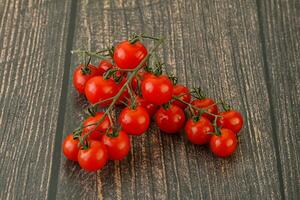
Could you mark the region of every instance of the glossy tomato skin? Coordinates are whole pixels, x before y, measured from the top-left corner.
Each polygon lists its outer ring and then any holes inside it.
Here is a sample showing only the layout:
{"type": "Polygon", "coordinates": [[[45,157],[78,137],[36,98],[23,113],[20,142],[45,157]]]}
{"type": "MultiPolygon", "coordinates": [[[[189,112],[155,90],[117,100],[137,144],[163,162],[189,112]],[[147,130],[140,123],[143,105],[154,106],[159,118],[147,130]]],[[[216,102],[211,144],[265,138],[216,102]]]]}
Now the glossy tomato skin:
{"type": "Polygon", "coordinates": [[[88,126],[88,125],[97,123],[102,117],[104,114],[104,112],[98,112],[94,115],[96,116],[90,116],[83,122],[83,126],[86,128],[83,128],[82,133],[82,135],[84,135],[88,133],[90,131],[94,129],[95,129],[92,133],[90,134],[89,139],[94,140],[101,140],[102,136],[110,126],[110,122],[108,117],[106,116],[102,122],[98,125],[96,129],[94,128],[97,126],[95,125],[88,126]],[[86,126],[88,127],[85,127],[86,126]]]}
{"type": "Polygon", "coordinates": [[[148,54],[147,50],[144,45],[140,42],[139,41],[132,44],[127,40],[126,40],[122,42],[121,42],[115,47],[114,52],[113,58],[117,66],[122,69],[133,69],[137,67],[140,63],[147,55],[148,54]]]}
{"type": "Polygon", "coordinates": [[[157,105],[161,105],[165,103],[166,103],[172,99],[173,89],[173,85],[172,83],[167,76],[163,75],[159,76],[157,76],[151,75],[153,76],[149,76],[142,82],[141,89],[143,98],[149,102],[157,105]]]}
{"type": "Polygon", "coordinates": [[[166,133],[171,134],[177,133],[184,125],[185,121],[185,115],[182,109],[179,107],[175,105],[170,105],[168,109],[165,109],[162,107],[157,111],[155,115],[155,119],[156,123],[160,129],[166,133]]]}
{"type": "Polygon", "coordinates": [[[108,150],[109,159],[112,160],[121,160],[125,158],[128,154],[130,150],[131,145],[130,144],[130,140],[127,134],[123,131],[119,131],[118,135],[116,136],[110,136],[112,137],[105,135],[103,136],[102,141],[106,146],[108,150]]]}
{"type": "Polygon", "coordinates": [[[194,119],[189,119],[186,124],[185,127],[185,132],[189,140],[190,141],[194,144],[204,145],[205,144],[209,143],[210,140],[212,136],[210,133],[214,132],[214,129],[210,121],[204,117],[199,117],[201,118],[197,121],[192,120],[194,119]]]}
{"type": "Polygon", "coordinates": [[[148,113],[145,108],[139,106],[134,109],[131,109],[127,107],[122,110],[119,117],[119,122],[123,130],[127,133],[131,135],[140,135],[146,132],[149,126],[150,122],[150,118],[148,113]]]}
{"type": "MultiPolygon", "coordinates": [[[[188,103],[190,103],[191,99],[191,95],[189,89],[186,87],[182,85],[178,84],[173,87],[173,96],[180,96],[180,99],[188,103]]],[[[177,100],[176,99],[173,103],[173,104],[178,106],[183,109],[184,109],[188,106],[187,105],[177,100]]]]}
{"type": "Polygon", "coordinates": [[[229,129],[221,128],[220,133],[221,131],[221,136],[213,135],[210,141],[210,148],[213,153],[217,156],[222,157],[227,157],[233,154],[235,151],[237,147],[238,141],[237,137],[235,133],[229,129]]]}
{"type": "Polygon", "coordinates": [[[79,149],[78,145],[79,141],[78,139],[74,140],[72,134],[68,134],[70,135],[67,135],[63,142],[62,147],[63,152],[67,159],[75,161],[78,161],[78,155],[79,149]]]}
{"type": "Polygon", "coordinates": [[[88,66],[89,70],[90,68],[90,72],[89,74],[85,74],[82,72],[82,68],[85,66],[81,64],[82,65],[77,66],[74,72],[73,77],[73,84],[75,88],[79,93],[84,94],[85,90],[85,86],[88,80],[92,79],[91,78],[96,76],[100,74],[99,73],[98,69],[94,66],[90,64],[88,66]]]}
{"type": "Polygon", "coordinates": [[[153,75],[153,74],[149,72],[139,71],[137,75],[133,77],[132,82],[131,80],[131,84],[134,91],[135,89],[135,92],[138,88],[138,81],[142,81],[141,82],[146,78],[149,76],[153,75]],[[138,75],[138,79],[137,77],[138,75]]]}
{"type": "MultiPolygon", "coordinates": [[[[105,79],[101,76],[97,76],[92,78],[86,83],[85,92],[86,96],[88,100],[91,104],[94,104],[100,101],[111,98],[117,94],[121,86],[111,79],[105,79]]],[[[112,100],[99,104],[101,105],[99,106],[108,106],[112,101],[112,100]]]]}
{"type": "Polygon", "coordinates": [[[228,110],[230,111],[225,111],[218,114],[222,117],[217,119],[217,125],[223,128],[226,128],[231,130],[236,133],[238,133],[241,129],[243,125],[243,118],[240,112],[233,110],[228,110]]]}
{"type": "Polygon", "coordinates": [[[80,166],[87,171],[96,171],[104,167],[108,159],[108,151],[106,147],[103,143],[99,141],[91,140],[89,143],[89,148],[85,150],[83,149],[79,150],[78,157],[78,161],[80,166]]]}
{"type": "Polygon", "coordinates": [[[111,62],[107,60],[103,60],[101,61],[100,62],[98,67],[99,75],[100,75],[102,76],[105,72],[112,68],[113,66],[111,62]]]}
{"type": "Polygon", "coordinates": [[[146,109],[150,117],[154,116],[154,115],[159,108],[160,107],[156,105],[147,101],[143,98],[138,96],[136,96],[136,104],[140,106],[141,106],[146,109]]]}
{"type": "MultiPolygon", "coordinates": [[[[217,114],[218,112],[218,107],[212,99],[208,98],[203,98],[205,99],[196,99],[191,102],[192,105],[199,108],[206,109],[206,111],[213,114],[217,114]]],[[[206,113],[202,113],[204,114],[201,116],[205,117],[210,120],[214,120],[214,116],[210,115],[206,113]]],[[[197,114],[199,112],[196,110],[193,111],[197,114]]]]}

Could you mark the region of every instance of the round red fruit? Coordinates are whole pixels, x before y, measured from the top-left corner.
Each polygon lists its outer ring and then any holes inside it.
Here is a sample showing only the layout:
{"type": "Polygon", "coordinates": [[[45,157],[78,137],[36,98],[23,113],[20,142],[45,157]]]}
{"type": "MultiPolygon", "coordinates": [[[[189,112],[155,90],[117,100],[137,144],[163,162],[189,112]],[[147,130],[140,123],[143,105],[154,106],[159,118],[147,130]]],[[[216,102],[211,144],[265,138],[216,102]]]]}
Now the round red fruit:
{"type": "Polygon", "coordinates": [[[160,107],[156,105],[147,101],[143,98],[138,96],[136,96],[136,104],[140,106],[141,106],[146,109],[150,117],[152,117],[156,112],[159,108],[160,107]]]}
{"type": "Polygon", "coordinates": [[[150,118],[148,113],[144,107],[139,106],[134,109],[132,109],[128,107],[124,108],[120,114],[119,118],[119,122],[121,126],[124,131],[131,135],[140,135],[144,133],[148,129],[150,122],[150,118]]]}
{"type": "Polygon", "coordinates": [[[127,40],[121,42],[115,47],[114,52],[113,58],[117,66],[122,69],[133,69],[137,67],[140,63],[147,55],[148,54],[147,50],[144,45],[140,42],[139,41],[132,44],[127,40]]]}
{"type": "Polygon", "coordinates": [[[73,84],[75,88],[79,93],[84,94],[85,90],[85,86],[88,80],[89,80],[93,77],[99,75],[99,73],[98,69],[94,66],[90,64],[85,68],[84,65],[80,64],[82,65],[77,66],[74,72],[73,77],[73,84]]]}
{"type": "MultiPolygon", "coordinates": [[[[120,88],[119,86],[114,80],[110,79],[105,79],[101,76],[97,76],[92,78],[86,83],[85,92],[86,96],[88,100],[91,104],[94,104],[101,101],[111,98],[117,94],[120,88]]],[[[109,105],[112,101],[113,100],[109,100],[100,104],[100,106],[105,106],[109,105]]]]}
{"type": "Polygon", "coordinates": [[[173,85],[172,83],[167,76],[163,75],[159,76],[149,76],[142,82],[141,89],[143,98],[149,102],[157,105],[161,105],[165,103],[166,103],[172,99],[173,89],[173,85]]]}
{"type": "Polygon", "coordinates": [[[62,147],[63,152],[67,159],[75,161],[79,160],[78,159],[78,155],[79,149],[78,145],[79,141],[78,139],[73,139],[73,135],[72,134],[68,134],[70,135],[67,135],[63,142],[62,147]]]}
{"type": "MultiPolygon", "coordinates": [[[[208,98],[205,98],[201,99],[196,99],[191,102],[192,105],[198,108],[205,109],[206,112],[209,112],[207,113],[203,113],[202,116],[210,120],[213,120],[214,118],[214,116],[209,114],[208,113],[215,114],[215,116],[218,112],[218,108],[216,104],[212,99],[208,98]]],[[[195,108],[194,110],[195,114],[198,114],[198,112],[195,108]]]]}
{"type": "Polygon", "coordinates": [[[103,136],[102,141],[106,146],[108,151],[109,159],[112,160],[121,160],[125,158],[128,154],[130,150],[130,140],[127,134],[123,131],[119,131],[116,135],[112,134],[113,135],[105,135],[103,136]]]}
{"type": "Polygon", "coordinates": [[[100,61],[98,68],[99,72],[99,76],[100,74],[101,76],[107,71],[113,67],[112,63],[110,61],[106,60],[101,60],[103,61],[100,61]]]}
{"type": "Polygon", "coordinates": [[[140,80],[140,84],[146,77],[147,78],[149,76],[154,75],[148,72],[139,71],[137,74],[137,75],[134,76],[131,82],[131,84],[134,91],[135,89],[135,92],[138,88],[138,85],[139,83],[138,83],[140,80]]]}
{"type": "Polygon", "coordinates": [[[87,171],[96,171],[104,167],[108,159],[108,152],[106,146],[101,142],[93,140],[92,139],[89,143],[89,145],[88,149],[83,149],[79,150],[78,157],[78,161],[80,166],[87,171]]]}
{"type": "Polygon", "coordinates": [[[161,130],[167,133],[172,134],[178,132],[184,126],[185,120],[185,115],[182,109],[179,107],[175,105],[170,105],[169,108],[166,109],[162,107],[156,112],[155,116],[155,120],[157,124],[160,129],[161,130]]]}
{"type": "MultiPolygon", "coordinates": [[[[186,103],[190,103],[191,99],[191,95],[189,89],[186,87],[182,85],[178,84],[173,87],[173,96],[177,96],[178,97],[183,101],[188,102],[186,103]]],[[[183,109],[184,109],[188,106],[187,105],[177,100],[176,99],[173,103],[173,104],[178,106],[182,108],[183,109]]]]}
{"type": "Polygon", "coordinates": [[[243,125],[243,118],[240,112],[233,110],[228,110],[230,111],[225,111],[218,114],[221,116],[217,121],[217,125],[223,128],[226,128],[231,130],[236,133],[238,133],[241,129],[243,125]]]}
{"type": "Polygon", "coordinates": [[[211,133],[215,130],[214,129],[210,121],[204,117],[200,117],[199,119],[189,119],[186,124],[185,127],[185,132],[190,142],[191,141],[193,144],[197,144],[201,145],[209,143],[210,140],[212,136],[210,133],[211,133]]]}
{"type": "Polygon", "coordinates": [[[84,135],[91,131],[92,131],[90,135],[89,134],[89,139],[94,140],[99,140],[103,137],[102,136],[110,126],[110,122],[108,116],[105,116],[104,120],[96,127],[96,125],[91,125],[97,123],[103,117],[104,113],[105,112],[98,112],[94,115],[96,116],[91,116],[86,119],[83,123],[83,126],[86,128],[83,128],[82,133],[84,135]]]}
{"type": "Polygon", "coordinates": [[[220,133],[221,131],[221,135],[219,136],[217,135],[213,135],[210,141],[210,148],[212,152],[216,155],[220,157],[227,157],[233,154],[235,151],[237,147],[238,141],[237,137],[235,133],[229,129],[221,128],[220,133]]]}

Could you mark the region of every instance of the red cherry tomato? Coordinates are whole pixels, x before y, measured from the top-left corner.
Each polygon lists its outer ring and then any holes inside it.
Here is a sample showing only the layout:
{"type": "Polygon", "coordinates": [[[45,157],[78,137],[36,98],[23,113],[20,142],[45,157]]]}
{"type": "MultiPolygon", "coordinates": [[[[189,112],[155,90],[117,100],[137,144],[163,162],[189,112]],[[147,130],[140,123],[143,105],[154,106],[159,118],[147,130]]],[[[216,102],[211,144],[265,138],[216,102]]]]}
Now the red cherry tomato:
{"type": "Polygon", "coordinates": [[[140,63],[147,55],[148,54],[147,50],[144,45],[140,42],[139,41],[132,44],[128,41],[126,40],[122,42],[121,42],[115,47],[114,52],[113,58],[117,66],[122,69],[133,69],[137,67],[140,63]]]}
{"type": "MultiPolygon", "coordinates": [[[[196,99],[191,102],[191,104],[195,106],[196,107],[204,109],[208,112],[213,114],[217,114],[218,112],[218,108],[214,101],[212,99],[208,98],[203,98],[205,99],[196,99]]],[[[206,113],[202,113],[204,114],[201,116],[208,118],[206,119],[213,120],[214,118],[215,117],[206,113]]],[[[196,110],[193,111],[197,114],[199,112],[196,110]]]]}
{"type": "Polygon", "coordinates": [[[78,161],[80,166],[87,171],[96,171],[104,167],[108,159],[108,152],[106,146],[101,142],[93,140],[92,139],[89,143],[89,148],[84,150],[84,149],[79,150],[78,157],[78,161]]]}
{"type": "Polygon", "coordinates": [[[134,109],[131,109],[127,107],[122,110],[119,117],[119,122],[123,130],[129,134],[134,135],[140,135],[144,133],[148,129],[150,121],[150,118],[148,113],[145,108],[139,106],[134,109]]]}
{"type": "MultiPolygon", "coordinates": [[[[178,85],[180,84],[173,86],[173,96],[180,96],[180,99],[188,103],[190,103],[191,99],[191,95],[188,88],[182,85],[178,85]]],[[[183,109],[184,109],[188,106],[187,105],[177,100],[173,102],[173,104],[178,106],[182,108],[183,109]]]]}
{"type": "Polygon", "coordinates": [[[221,136],[214,135],[211,137],[210,144],[210,148],[212,152],[216,155],[220,157],[227,157],[234,153],[235,149],[236,151],[238,141],[237,137],[235,133],[229,129],[222,128],[220,131],[221,132],[221,136]]]}
{"type": "MultiPolygon", "coordinates": [[[[118,105],[122,104],[122,101],[125,102],[127,101],[125,100],[130,98],[129,91],[128,93],[127,87],[123,92],[119,98],[119,100],[115,103],[118,105]]],[[[117,90],[120,90],[123,85],[124,85],[127,80],[124,76],[123,79],[121,81],[118,85],[119,89],[117,90]]]]}
{"type": "Polygon", "coordinates": [[[148,102],[143,98],[138,96],[136,96],[136,104],[140,106],[141,106],[146,109],[150,117],[152,117],[156,112],[159,108],[160,107],[152,103],[148,102]]]}
{"type": "Polygon", "coordinates": [[[99,76],[100,74],[101,76],[107,71],[113,67],[112,63],[110,61],[106,60],[101,60],[103,61],[100,61],[98,68],[99,72],[99,76]]]}
{"type": "Polygon", "coordinates": [[[127,134],[123,131],[119,131],[119,132],[117,136],[110,136],[104,135],[102,139],[102,141],[106,146],[108,150],[109,159],[112,160],[121,160],[125,158],[128,154],[130,150],[130,140],[127,134]]]}
{"type": "Polygon", "coordinates": [[[78,139],[74,140],[72,134],[68,134],[70,135],[67,135],[63,142],[62,146],[63,152],[67,159],[75,161],[77,161],[79,149],[78,145],[79,141],[78,139]]]}
{"type": "Polygon", "coordinates": [[[148,72],[145,72],[139,71],[137,75],[133,77],[133,78],[131,82],[131,83],[133,90],[134,90],[136,91],[138,87],[138,81],[142,81],[141,82],[146,78],[149,76],[154,75],[148,72]],[[138,75],[138,79],[137,77],[138,75]]]}
{"type": "MultiPolygon", "coordinates": [[[[86,83],[85,92],[86,96],[89,102],[92,104],[108,99],[116,95],[118,92],[120,88],[120,87],[116,82],[111,79],[109,79],[105,80],[102,76],[97,76],[92,78],[86,83]]],[[[101,105],[99,106],[105,106],[109,105],[112,101],[112,100],[99,104],[101,105]]]]}
{"type": "Polygon", "coordinates": [[[210,140],[212,136],[210,133],[211,133],[215,130],[214,129],[210,121],[204,117],[199,117],[201,118],[197,121],[192,120],[194,119],[189,119],[186,124],[185,127],[185,132],[188,138],[192,143],[201,145],[209,143],[210,140]]]}
{"type": "Polygon", "coordinates": [[[175,105],[170,105],[170,107],[166,109],[165,109],[162,107],[159,109],[155,115],[155,120],[159,128],[163,131],[170,134],[178,132],[184,125],[185,121],[185,115],[182,109],[179,107],[175,105]]]}
{"type": "Polygon", "coordinates": [[[83,128],[82,133],[82,135],[84,135],[88,133],[89,131],[94,130],[89,136],[89,139],[94,140],[100,140],[105,132],[110,126],[110,122],[108,117],[106,116],[102,122],[98,125],[96,129],[95,130],[96,125],[92,125],[90,124],[94,124],[96,123],[101,119],[104,114],[104,112],[98,112],[94,115],[96,116],[91,116],[86,119],[83,123],[83,126],[86,128],[83,128]],[[90,125],[91,125],[91,126],[87,126],[90,125]]]}
{"type": "Polygon", "coordinates": [[[153,76],[155,75],[151,76],[148,76],[142,83],[141,88],[142,94],[144,99],[151,103],[158,105],[162,105],[162,104],[166,103],[172,99],[173,88],[173,84],[172,83],[167,76],[163,75],[159,76],[153,76]]]}
{"type": "Polygon", "coordinates": [[[99,75],[99,73],[98,69],[94,66],[90,64],[88,65],[88,69],[91,71],[88,73],[84,73],[82,69],[83,69],[84,65],[80,64],[82,65],[77,66],[74,72],[73,77],[73,84],[75,88],[79,93],[84,94],[85,88],[85,86],[88,80],[95,76],[99,75]]]}
{"type": "Polygon", "coordinates": [[[227,111],[219,113],[219,115],[222,117],[217,119],[217,125],[223,128],[226,128],[231,130],[236,133],[238,133],[241,129],[243,125],[243,118],[240,112],[234,110],[231,110],[227,111]]]}

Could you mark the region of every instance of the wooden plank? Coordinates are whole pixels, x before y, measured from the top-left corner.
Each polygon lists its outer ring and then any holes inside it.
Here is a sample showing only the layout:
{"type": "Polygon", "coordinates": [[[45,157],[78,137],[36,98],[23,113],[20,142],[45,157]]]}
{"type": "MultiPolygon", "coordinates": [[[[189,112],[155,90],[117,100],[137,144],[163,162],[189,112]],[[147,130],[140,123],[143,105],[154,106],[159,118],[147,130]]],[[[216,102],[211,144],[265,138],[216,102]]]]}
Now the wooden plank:
{"type": "MultiPolygon", "coordinates": [[[[170,65],[166,70],[178,75],[181,82],[189,86],[200,85],[212,97],[225,99],[243,112],[246,119],[245,127],[241,134],[239,148],[236,154],[228,159],[219,159],[213,156],[206,147],[190,145],[183,134],[175,136],[162,135],[153,124],[147,135],[133,138],[133,146],[130,156],[125,160],[118,162],[110,162],[108,166],[96,174],[87,173],[80,170],[78,166],[62,158],[62,163],[60,169],[57,195],[58,199],[72,198],[101,199],[276,199],[281,199],[280,187],[274,141],[272,135],[272,125],[269,113],[270,107],[266,84],[263,55],[258,24],[257,6],[255,2],[248,0],[244,1],[238,0],[202,0],[152,1],[146,0],[129,2],[124,0],[114,1],[105,0],[99,1],[85,0],[78,3],[76,22],[75,37],[73,49],[82,48],[94,50],[103,48],[112,43],[125,37],[133,31],[166,36],[167,40],[161,52],[165,61],[170,65]]],[[[72,87],[70,78],[69,83],[70,94],[67,98],[65,121],[65,134],[77,126],[79,121],[83,119],[82,109],[86,106],[85,100],[78,96],[72,87]]],[[[74,56],[72,60],[72,71],[76,64],[80,62],[79,58],[74,56]]]]}
{"type": "Polygon", "coordinates": [[[50,180],[52,160],[52,156],[54,149],[55,132],[57,124],[59,103],[62,85],[65,56],[65,52],[70,6],[70,2],[62,1],[18,1],[3,0],[0,4],[0,61],[1,65],[0,72],[0,149],[0,199],[46,199],[50,180]]]}
{"type": "Polygon", "coordinates": [[[298,0],[276,0],[274,1],[258,1],[259,16],[261,23],[261,31],[264,50],[264,57],[266,65],[266,76],[268,91],[271,98],[270,103],[272,111],[272,119],[274,130],[274,136],[278,151],[275,152],[280,158],[278,165],[282,178],[283,183],[282,188],[285,199],[300,199],[300,138],[299,134],[300,124],[300,115],[299,111],[300,103],[300,12],[299,14],[300,4],[298,0]]]}

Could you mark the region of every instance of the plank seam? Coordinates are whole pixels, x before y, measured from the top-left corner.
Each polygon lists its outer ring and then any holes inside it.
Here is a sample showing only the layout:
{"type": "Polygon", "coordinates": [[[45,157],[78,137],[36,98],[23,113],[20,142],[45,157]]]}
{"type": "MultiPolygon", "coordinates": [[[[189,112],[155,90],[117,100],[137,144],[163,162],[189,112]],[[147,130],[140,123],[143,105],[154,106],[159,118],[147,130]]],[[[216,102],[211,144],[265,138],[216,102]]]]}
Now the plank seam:
{"type": "Polygon", "coordinates": [[[54,142],[54,147],[52,159],[50,178],[48,190],[48,199],[56,199],[58,181],[58,177],[60,169],[61,159],[61,141],[63,136],[64,122],[65,114],[67,99],[68,89],[69,77],[71,61],[71,52],[73,45],[73,41],[75,33],[76,17],[77,1],[72,1],[70,8],[71,9],[69,18],[69,25],[67,35],[67,40],[64,65],[63,78],[60,98],[59,105],[59,111],[57,121],[57,125],[54,142]]]}
{"type": "Polygon", "coordinates": [[[264,26],[262,12],[262,8],[260,4],[260,0],[256,0],[258,22],[260,39],[262,54],[264,69],[264,78],[266,82],[266,86],[268,98],[269,99],[270,111],[270,117],[273,133],[272,135],[274,143],[275,149],[275,154],[277,170],[278,171],[279,187],[280,193],[283,200],[285,199],[283,175],[279,147],[278,129],[276,125],[276,117],[274,112],[275,104],[275,103],[272,97],[272,86],[271,79],[269,71],[270,66],[269,65],[267,59],[266,39],[264,35],[264,26]]]}

